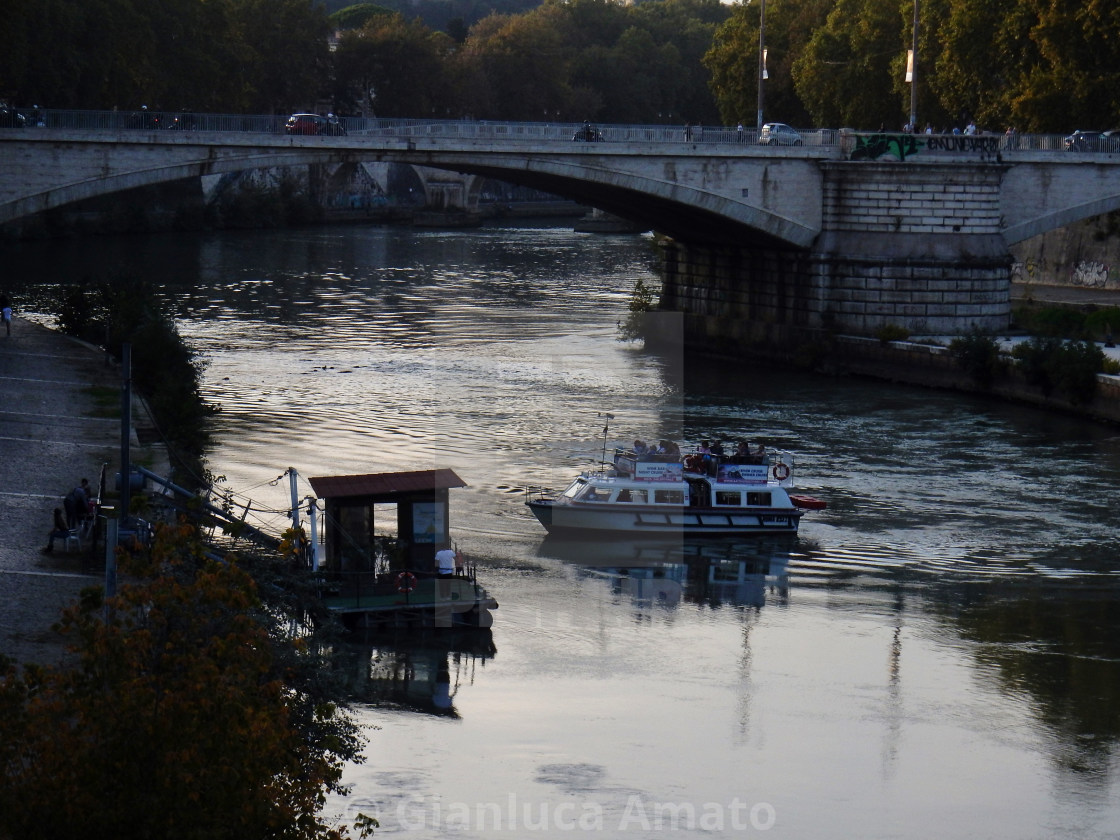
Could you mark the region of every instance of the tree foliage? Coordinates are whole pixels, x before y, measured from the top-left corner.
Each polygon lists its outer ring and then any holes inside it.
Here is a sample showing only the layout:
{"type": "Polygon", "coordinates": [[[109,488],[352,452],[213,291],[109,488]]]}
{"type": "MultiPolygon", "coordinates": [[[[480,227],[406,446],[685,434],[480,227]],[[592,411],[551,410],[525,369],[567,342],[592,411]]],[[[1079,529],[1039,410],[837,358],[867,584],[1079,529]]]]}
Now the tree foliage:
{"type": "Polygon", "coordinates": [[[299,103],[314,103],[329,72],[327,40],[329,28],[325,10],[313,0],[157,0],[139,3],[128,0],[16,0],[5,5],[2,27],[5,49],[0,52],[0,95],[23,105],[34,103],[53,108],[133,109],[145,104],[152,108],[261,113],[290,110],[299,103]]]}
{"type": "MultiPolygon", "coordinates": [[[[527,0],[398,0],[348,5],[330,17],[319,0],[9,0],[0,19],[0,97],[22,106],[38,103],[50,108],[149,108],[268,113],[320,109],[385,116],[652,123],[752,123],[757,112],[760,0],[723,4],[716,0],[547,0],[527,10],[527,0]],[[328,51],[327,37],[335,29],[344,32],[335,52],[328,51]]],[[[1048,0],[1015,0],[1002,4],[957,0],[923,0],[919,3],[917,116],[940,131],[975,119],[982,129],[1051,132],[1120,127],[1120,6],[1108,0],[1056,5],[1048,0]]],[[[798,125],[897,129],[909,118],[911,93],[904,69],[913,34],[914,0],[768,0],[765,30],[768,78],[764,84],[764,119],[798,125]]]]}
{"type": "Polygon", "coordinates": [[[0,680],[0,764],[5,782],[0,788],[0,838],[31,837],[321,838],[339,836],[318,817],[326,792],[339,790],[343,761],[360,760],[358,729],[317,686],[323,669],[301,640],[280,628],[276,602],[264,603],[252,576],[230,558],[220,562],[209,558],[189,526],[162,529],[150,553],[121,557],[130,582],[103,604],[98,590],[87,590],[81,602],[66,610],[57,628],[70,641],[73,660],[59,667],[4,665],[0,680]]]}
{"type": "MultiPolygon", "coordinates": [[[[1045,0],[1017,0],[1006,4],[978,3],[971,0],[922,0],[918,10],[918,120],[940,130],[975,120],[984,129],[1001,131],[1010,124],[1023,131],[1066,132],[1074,128],[1111,128],[1120,123],[1120,7],[1104,0],[1058,5],[1045,0]]],[[[907,50],[912,46],[914,3],[910,0],[839,0],[835,3],[770,1],[767,7],[766,38],[770,76],[766,89],[767,118],[796,123],[804,108],[810,124],[874,129],[881,124],[896,130],[909,115],[911,90],[904,75],[907,50]],[[783,73],[780,57],[788,51],[795,97],[785,100],[790,81],[783,73]]],[[[724,116],[755,109],[758,42],[758,0],[735,5],[730,19],[718,29],[706,62],[713,75],[713,90],[724,116]]]]}

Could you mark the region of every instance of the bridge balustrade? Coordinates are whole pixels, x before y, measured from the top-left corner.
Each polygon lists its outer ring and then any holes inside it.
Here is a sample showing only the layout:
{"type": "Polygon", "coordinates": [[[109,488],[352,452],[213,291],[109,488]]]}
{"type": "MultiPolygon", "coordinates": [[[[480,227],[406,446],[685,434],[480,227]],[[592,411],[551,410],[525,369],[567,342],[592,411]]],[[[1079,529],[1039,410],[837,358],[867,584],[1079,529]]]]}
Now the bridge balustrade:
{"type": "MultiPolygon", "coordinates": [[[[231,133],[283,134],[288,115],[216,114],[158,110],[102,111],[33,109],[27,112],[27,131],[39,127],[85,131],[158,131],[171,130],[231,133]]],[[[349,136],[447,139],[451,140],[516,141],[571,143],[583,123],[543,122],[506,122],[411,118],[344,117],[340,119],[349,136]]],[[[912,137],[921,148],[929,142],[928,151],[968,151],[972,150],[1065,152],[1065,134],[914,135],[829,129],[798,130],[804,147],[839,147],[846,151],[861,138],[865,140],[876,137],[912,137]]],[[[605,142],[714,144],[757,145],[758,132],[753,126],[740,133],[735,126],[693,126],[688,140],[683,125],[635,125],[593,124],[605,142]]],[[[1106,153],[1089,151],[1078,154],[1106,153]]]]}

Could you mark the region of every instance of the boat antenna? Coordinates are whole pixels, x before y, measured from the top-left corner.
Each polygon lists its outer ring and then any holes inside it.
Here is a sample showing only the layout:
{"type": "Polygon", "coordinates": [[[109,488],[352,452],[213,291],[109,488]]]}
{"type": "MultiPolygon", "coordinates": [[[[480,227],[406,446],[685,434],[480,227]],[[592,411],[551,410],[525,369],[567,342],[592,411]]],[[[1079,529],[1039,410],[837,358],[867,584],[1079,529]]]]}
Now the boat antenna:
{"type": "Polygon", "coordinates": [[[609,428],[609,422],[614,419],[614,415],[609,413],[599,413],[598,416],[604,418],[602,459],[601,464],[606,465],[606,453],[607,439],[609,428]]]}

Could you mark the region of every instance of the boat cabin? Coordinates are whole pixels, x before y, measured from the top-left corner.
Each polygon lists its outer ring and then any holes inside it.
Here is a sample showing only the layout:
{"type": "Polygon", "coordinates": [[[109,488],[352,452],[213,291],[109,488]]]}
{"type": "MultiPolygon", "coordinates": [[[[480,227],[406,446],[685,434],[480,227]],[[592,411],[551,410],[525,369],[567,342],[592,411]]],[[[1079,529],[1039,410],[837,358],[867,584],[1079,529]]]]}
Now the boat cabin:
{"type": "Polygon", "coordinates": [[[357,475],[310,477],[309,482],[324,506],[325,538],[325,566],[341,572],[369,572],[375,555],[375,504],[396,504],[396,537],[404,552],[403,567],[418,570],[435,570],[435,551],[449,543],[449,489],[468,485],[450,469],[441,469],[357,475]]]}

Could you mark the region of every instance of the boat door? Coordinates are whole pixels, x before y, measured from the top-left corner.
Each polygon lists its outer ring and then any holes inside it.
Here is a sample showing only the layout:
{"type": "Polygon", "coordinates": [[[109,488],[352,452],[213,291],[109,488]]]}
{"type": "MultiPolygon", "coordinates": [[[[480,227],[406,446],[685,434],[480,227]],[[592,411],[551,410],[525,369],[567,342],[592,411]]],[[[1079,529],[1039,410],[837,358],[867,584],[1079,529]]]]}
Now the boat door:
{"type": "Polygon", "coordinates": [[[712,494],[711,485],[708,480],[701,478],[687,478],[690,490],[689,495],[689,506],[696,507],[711,507],[712,503],[712,494]]]}

